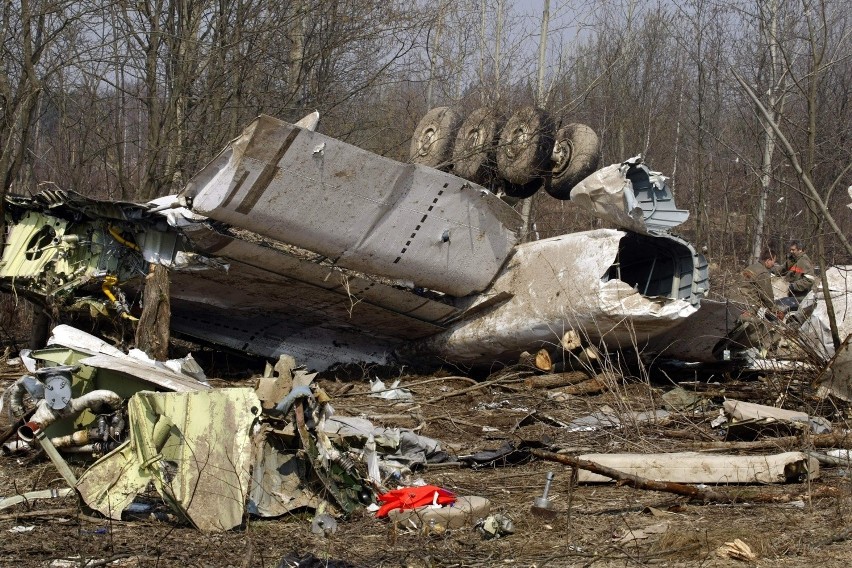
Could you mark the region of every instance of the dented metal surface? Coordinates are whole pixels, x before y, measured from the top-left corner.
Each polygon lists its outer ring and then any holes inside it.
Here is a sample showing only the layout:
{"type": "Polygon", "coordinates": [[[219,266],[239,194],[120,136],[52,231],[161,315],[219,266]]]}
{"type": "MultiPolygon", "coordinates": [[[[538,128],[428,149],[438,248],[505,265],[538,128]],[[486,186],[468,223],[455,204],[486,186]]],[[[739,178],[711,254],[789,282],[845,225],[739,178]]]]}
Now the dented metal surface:
{"type": "Polygon", "coordinates": [[[524,350],[557,344],[567,330],[575,330],[588,341],[603,341],[611,347],[630,347],[668,329],[695,312],[706,282],[706,266],[698,262],[699,255],[685,242],[669,237],[641,237],[641,243],[634,242],[638,235],[603,228],[596,231],[577,233],[519,245],[513,257],[489,289],[492,294],[511,292],[511,299],[474,319],[463,322],[431,338],[407,345],[399,354],[407,358],[429,355],[471,363],[485,362],[499,354],[503,357],[515,356],[524,350]],[[633,263],[631,252],[637,245],[644,250],[659,247],[651,262],[633,263]]]}
{"type": "Polygon", "coordinates": [[[208,217],[322,254],[342,266],[459,296],[483,290],[496,274],[517,241],[521,217],[492,193],[463,179],[427,167],[395,162],[330,137],[261,115],[230,146],[190,181],[183,195],[192,201],[193,210],[208,217]]]}
{"type": "Polygon", "coordinates": [[[87,504],[109,518],[120,519],[121,513],[151,481],[164,500],[198,528],[205,531],[224,531],[239,525],[242,521],[245,499],[249,489],[251,458],[250,430],[260,412],[260,402],[252,389],[241,388],[189,393],[138,393],[129,399],[130,440],[98,461],[82,475],[75,486],[87,504]]]}

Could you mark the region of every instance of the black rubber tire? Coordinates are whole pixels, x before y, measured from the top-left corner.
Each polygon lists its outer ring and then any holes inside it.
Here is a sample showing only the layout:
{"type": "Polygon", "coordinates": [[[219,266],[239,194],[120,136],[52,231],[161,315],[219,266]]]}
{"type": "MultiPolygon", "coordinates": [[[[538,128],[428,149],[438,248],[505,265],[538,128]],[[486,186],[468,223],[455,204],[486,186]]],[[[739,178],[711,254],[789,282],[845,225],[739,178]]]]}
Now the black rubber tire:
{"type": "Polygon", "coordinates": [[[552,165],[551,182],[546,188],[547,192],[555,198],[563,200],[569,199],[571,190],[574,186],[596,170],[600,161],[600,141],[593,129],[586,125],[577,123],[573,123],[560,128],[556,135],[552,165]]]}
{"type": "Polygon", "coordinates": [[[412,163],[425,165],[444,170],[450,168],[452,151],[458,129],[461,124],[461,119],[458,113],[449,107],[436,107],[427,112],[419,122],[412,137],[410,153],[410,159],[412,163]]]}
{"type": "Polygon", "coordinates": [[[507,196],[519,199],[525,199],[533,196],[542,186],[542,179],[533,179],[532,181],[525,184],[514,184],[508,181],[503,184],[503,191],[507,196]]]}
{"type": "Polygon", "coordinates": [[[495,150],[502,122],[494,110],[486,107],[481,107],[469,115],[462,124],[458,132],[452,154],[453,174],[473,182],[481,184],[485,183],[494,177],[496,170],[496,161],[495,150]]]}
{"type": "Polygon", "coordinates": [[[500,175],[508,181],[517,185],[525,185],[545,175],[549,169],[554,140],[554,124],[548,113],[543,110],[532,107],[524,107],[511,116],[502,130],[497,150],[497,164],[500,175]]]}

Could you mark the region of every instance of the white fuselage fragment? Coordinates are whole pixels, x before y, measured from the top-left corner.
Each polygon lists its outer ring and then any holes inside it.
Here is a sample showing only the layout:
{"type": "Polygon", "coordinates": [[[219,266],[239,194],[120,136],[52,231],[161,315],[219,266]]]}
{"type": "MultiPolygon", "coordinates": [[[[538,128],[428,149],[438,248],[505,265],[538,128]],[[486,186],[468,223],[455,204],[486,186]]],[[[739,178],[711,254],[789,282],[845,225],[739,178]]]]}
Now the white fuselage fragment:
{"type": "Polygon", "coordinates": [[[697,310],[689,300],[644,296],[635,288],[620,280],[604,280],[605,275],[616,261],[624,231],[600,229],[518,245],[515,253],[483,296],[510,293],[512,298],[473,320],[460,322],[447,331],[401,350],[403,357],[414,354],[435,356],[459,362],[474,363],[490,361],[535,348],[558,345],[566,331],[574,330],[591,341],[603,340],[612,348],[635,346],[673,326],[697,310]]]}

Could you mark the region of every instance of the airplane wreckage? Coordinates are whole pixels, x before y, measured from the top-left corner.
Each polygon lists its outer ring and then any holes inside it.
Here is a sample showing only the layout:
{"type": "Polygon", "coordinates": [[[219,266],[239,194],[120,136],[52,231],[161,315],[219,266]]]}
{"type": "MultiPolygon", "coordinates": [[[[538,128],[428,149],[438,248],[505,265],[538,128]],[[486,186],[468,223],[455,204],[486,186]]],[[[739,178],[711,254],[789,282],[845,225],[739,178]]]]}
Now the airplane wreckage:
{"type": "Polygon", "coordinates": [[[689,243],[667,232],[688,218],[688,212],[676,209],[664,177],[648,169],[639,157],[597,170],[597,138],[588,126],[572,125],[540,137],[540,123],[512,116],[499,137],[482,122],[462,125],[455,147],[473,151],[457,158],[456,172],[480,181],[490,153],[504,177],[507,195],[528,195],[542,184],[541,172],[546,170],[548,192],[578,204],[620,227],[572,233],[522,244],[522,218],[510,205],[486,187],[434,167],[446,160],[446,111],[425,116],[414,137],[411,164],[397,162],[316,132],[318,113],[292,124],[261,115],[189,182],[181,193],[141,204],[98,200],[60,189],[6,198],[7,239],[0,264],[0,287],[54,309],[129,318],[139,310],[142,287],[150,263],[161,263],[171,271],[171,330],[196,340],[271,358],[287,353],[316,371],[340,362],[445,361],[474,366],[515,359],[525,350],[558,345],[567,332],[612,348],[641,346],[694,314],[708,285],[706,260],[689,243]]]}
{"type": "MultiPolygon", "coordinates": [[[[451,457],[437,441],[410,430],[375,426],[365,418],[336,415],[327,393],[297,363],[319,370],[335,363],[442,360],[474,365],[515,358],[524,350],[560,344],[571,332],[612,349],[664,342],[696,311],[707,287],[707,264],[690,244],[666,232],[688,217],[675,206],[666,181],[636,158],[595,171],[594,159],[574,165],[571,155],[587,156],[593,133],[581,125],[571,125],[543,145],[556,150],[535,158],[553,169],[545,189],[580,204],[621,228],[581,232],[520,244],[521,218],[510,205],[480,184],[437,169],[447,156],[430,156],[447,114],[441,111],[416,132],[410,165],[386,159],[313,131],[317,117],[293,125],[261,115],[178,194],[141,204],[100,201],[62,190],[6,198],[7,239],[0,265],[0,285],[56,310],[133,319],[150,263],[170,268],[172,329],[184,336],[278,360],[252,388],[211,388],[193,358],[160,362],[134,352],[126,354],[102,340],[66,325],[56,326],[46,348],[19,354],[27,370],[0,398],[0,412],[7,403],[12,427],[3,434],[3,452],[25,451],[39,444],[69,487],[0,498],[0,510],[29,500],[76,493],[92,510],[114,519],[154,507],[151,490],[181,518],[203,531],[223,531],[239,525],[246,514],[270,518],[303,508],[317,510],[311,526],[323,532],[334,524],[333,516],[379,501],[392,510],[394,492],[384,488],[421,464],[451,461],[468,465],[494,463],[516,447],[451,457]],[[98,458],[77,478],[59,452],[98,458]]],[[[814,479],[819,466],[805,454],[790,452],[768,457],[712,456],[713,468],[698,454],[654,455],[659,464],[691,463],[689,475],[668,481],[694,483],[780,483],[804,470],[814,479]]],[[[506,193],[527,194],[533,183],[510,157],[522,157],[533,134],[510,120],[501,146],[506,193]]],[[[488,515],[488,499],[459,496],[456,507],[431,514],[463,516],[465,520],[438,518],[449,526],[488,515]]],[[[456,148],[496,138],[462,124],[456,148]]],[[[370,397],[404,391],[377,384],[370,397]]],[[[466,170],[467,178],[478,178],[480,164],[466,170]]],[[[431,504],[432,486],[421,496],[431,504]]],[[[444,504],[457,498],[443,491],[444,504]]]]}

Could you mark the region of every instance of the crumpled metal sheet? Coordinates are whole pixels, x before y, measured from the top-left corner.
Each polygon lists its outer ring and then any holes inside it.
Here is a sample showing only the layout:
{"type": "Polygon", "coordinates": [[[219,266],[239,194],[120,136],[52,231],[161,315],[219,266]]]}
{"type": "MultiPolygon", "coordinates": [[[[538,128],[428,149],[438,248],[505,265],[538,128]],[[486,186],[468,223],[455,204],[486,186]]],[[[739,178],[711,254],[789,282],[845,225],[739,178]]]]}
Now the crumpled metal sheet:
{"type": "Polygon", "coordinates": [[[605,339],[607,345],[615,348],[644,344],[650,337],[662,333],[696,311],[697,307],[690,300],[646,296],[622,280],[603,278],[618,259],[619,243],[626,233],[618,230],[601,229],[551,238],[519,245],[516,252],[490,288],[491,294],[509,290],[514,294],[512,298],[476,319],[464,322],[448,331],[416,343],[410,343],[396,353],[405,360],[422,356],[435,356],[458,362],[485,362],[541,346],[554,345],[571,328],[594,341],[605,339]]]}
{"type": "Polygon", "coordinates": [[[349,443],[357,439],[356,445],[363,445],[371,435],[380,450],[383,460],[392,460],[400,463],[411,464],[425,464],[432,458],[442,454],[441,444],[438,440],[417,434],[409,430],[376,426],[368,420],[363,418],[335,415],[325,420],[322,424],[322,431],[331,438],[345,440],[349,443]]]}
{"type": "Polygon", "coordinates": [[[99,460],[79,478],[77,488],[86,503],[92,508],[113,519],[121,519],[121,513],[152,480],[164,500],[202,531],[224,531],[240,524],[249,487],[252,452],[250,430],[260,411],[260,402],[251,388],[235,388],[185,393],[139,392],[128,401],[130,437],[126,443],[99,460]]]}
{"type": "Polygon", "coordinates": [[[570,200],[600,218],[613,223],[618,227],[642,234],[666,231],[683,223],[688,219],[689,211],[677,209],[675,205],[672,192],[661,174],[648,170],[642,163],[641,157],[637,156],[621,164],[612,164],[593,173],[579,183],[571,191],[570,200]],[[630,167],[641,168],[648,183],[640,186],[634,185],[626,174],[630,167]]]}
{"type": "Polygon", "coordinates": [[[487,190],[455,176],[420,165],[403,164],[331,138],[267,116],[260,116],[224,151],[192,179],[182,195],[192,202],[192,211],[326,256],[342,266],[462,297],[485,288],[503,264],[517,241],[521,220],[517,212],[487,190]]]}
{"type": "Polygon", "coordinates": [[[247,509],[247,513],[264,517],[276,517],[293,510],[305,507],[316,509],[325,501],[302,481],[305,476],[305,461],[298,458],[293,451],[285,452],[275,447],[273,440],[268,437],[267,432],[257,434],[255,445],[255,460],[252,470],[252,480],[247,509]]]}

